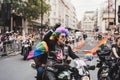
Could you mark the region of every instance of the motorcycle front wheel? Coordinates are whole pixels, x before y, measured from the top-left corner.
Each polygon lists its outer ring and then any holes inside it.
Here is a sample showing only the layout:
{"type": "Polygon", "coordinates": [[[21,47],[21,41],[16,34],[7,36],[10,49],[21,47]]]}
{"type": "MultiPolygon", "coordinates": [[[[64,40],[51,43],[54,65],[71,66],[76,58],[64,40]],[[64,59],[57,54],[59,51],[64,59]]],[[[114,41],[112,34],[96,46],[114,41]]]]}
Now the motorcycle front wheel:
{"type": "Polygon", "coordinates": [[[23,60],[26,60],[29,53],[28,48],[24,48],[23,55],[23,60]]]}
{"type": "Polygon", "coordinates": [[[108,74],[107,69],[108,68],[100,68],[98,71],[98,76],[97,74],[98,80],[111,80],[108,74]]]}
{"type": "Polygon", "coordinates": [[[114,71],[112,74],[112,78],[114,78],[114,80],[120,80],[120,78],[119,71],[114,71]]]}

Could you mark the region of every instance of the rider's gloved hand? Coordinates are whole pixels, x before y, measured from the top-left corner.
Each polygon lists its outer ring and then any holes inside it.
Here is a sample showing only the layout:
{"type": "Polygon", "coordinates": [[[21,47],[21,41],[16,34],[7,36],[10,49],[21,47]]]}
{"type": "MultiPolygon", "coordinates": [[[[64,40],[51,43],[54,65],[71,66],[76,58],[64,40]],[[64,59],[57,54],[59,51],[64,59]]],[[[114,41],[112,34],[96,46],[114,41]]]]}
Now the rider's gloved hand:
{"type": "Polygon", "coordinates": [[[61,23],[56,23],[53,29],[54,31],[59,27],[61,26],[61,23]]]}

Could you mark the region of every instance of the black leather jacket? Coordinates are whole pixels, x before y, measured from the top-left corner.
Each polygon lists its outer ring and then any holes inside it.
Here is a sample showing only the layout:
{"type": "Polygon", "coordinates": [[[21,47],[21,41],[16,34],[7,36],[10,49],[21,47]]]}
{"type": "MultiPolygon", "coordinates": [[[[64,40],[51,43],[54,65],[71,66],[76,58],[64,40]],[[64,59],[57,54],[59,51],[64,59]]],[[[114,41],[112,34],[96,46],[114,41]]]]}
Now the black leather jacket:
{"type": "Polygon", "coordinates": [[[70,46],[66,45],[61,46],[57,44],[57,42],[53,40],[50,40],[50,37],[53,32],[52,30],[51,30],[47,32],[43,39],[47,44],[49,48],[49,53],[51,51],[55,51],[56,49],[54,48],[58,48],[62,50],[63,52],[63,56],[64,54],[64,47],[68,47],[68,57],[69,55],[72,59],[79,58],[76,54],[75,56],[75,54],[72,50],[70,46]]]}
{"type": "Polygon", "coordinates": [[[71,47],[65,44],[66,45],[57,45],[59,44],[55,41],[50,41],[49,46],[49,53],[51,51],[62,50],[63,54],[63,56],[68,56],[72,58],[72,59],[79,58],[72,50],[71,47]]]}

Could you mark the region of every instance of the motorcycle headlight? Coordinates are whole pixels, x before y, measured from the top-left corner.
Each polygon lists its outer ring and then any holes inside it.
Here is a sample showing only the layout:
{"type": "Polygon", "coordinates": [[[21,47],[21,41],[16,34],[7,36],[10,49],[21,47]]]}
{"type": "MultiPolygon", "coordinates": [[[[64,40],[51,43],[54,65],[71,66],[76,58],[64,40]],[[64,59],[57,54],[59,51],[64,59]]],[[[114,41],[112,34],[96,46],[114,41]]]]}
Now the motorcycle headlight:
{"type": "Polygon", "coordinates": [[[90,80],[89,76],[84,76],[83,75],[82,80],[90,80]]]}

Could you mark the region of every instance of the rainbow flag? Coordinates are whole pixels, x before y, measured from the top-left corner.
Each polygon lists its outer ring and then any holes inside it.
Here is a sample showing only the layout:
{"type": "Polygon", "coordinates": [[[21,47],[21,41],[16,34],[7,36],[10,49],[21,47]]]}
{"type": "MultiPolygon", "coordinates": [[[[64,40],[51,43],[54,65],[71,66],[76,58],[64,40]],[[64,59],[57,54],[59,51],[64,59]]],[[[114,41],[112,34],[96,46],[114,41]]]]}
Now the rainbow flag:
{"type": "Polygon", "coordinates": [[[77,49],[79,49],[85,45],[85,42],[84,42],[80,44],[76,47],[75,47],[72,49],[74,53],[75,52],[79,50],[77,49]]]}
{"type": "Polygon", "coordinates": [[[99,46],[106,44],[107,40],[107,38],[104,38],[98,43],[97,47],[101,47],[99,46]]]}
{"type": "Polygon", "coordinates": [[[47,51],[48,53],[48,47],[46,42],[44,41],[40,42],[39,42],[34,49],[35,50],[30,51],[28,56],[27,57],[28,60],[41,55],[46,53],[47,51]]]}
{"type": "Polygon", "coordinates": [[[88,60],[92,60],[93,59],[93,55],[91,53],[87,53],[86,55],[85,53],[84,59],[88,60]]]}
{"type": "Polygon", "coordinates": [[[95,55],[97,50],[98,50],[99,47],[103,45],[107,42],[107,38],[103,38],[102,40],[98,42],[98,43],[94,48],[89,51],[87,51],[83,54],[85,54],[84,57],[84,58],[88,60],[92,60],[93,59],[93,55],[95,55]]]}

